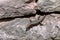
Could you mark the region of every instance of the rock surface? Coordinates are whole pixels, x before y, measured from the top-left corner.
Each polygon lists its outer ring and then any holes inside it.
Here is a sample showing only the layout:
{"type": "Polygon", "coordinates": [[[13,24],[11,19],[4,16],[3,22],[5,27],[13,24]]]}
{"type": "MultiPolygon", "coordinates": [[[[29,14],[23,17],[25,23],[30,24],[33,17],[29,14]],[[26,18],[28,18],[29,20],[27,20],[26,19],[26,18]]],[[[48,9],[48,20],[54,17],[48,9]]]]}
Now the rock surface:
{"type": "Polygon", "coordinates": [[[60,0],[38,0],[38,2],[37,2],[39,7],[38,7],[41,11],[45,12],[49,12],[60,11],[60,0]]]}
{"type": "Polygon", "coordinates": [[[60,8],[59,2],[60,4],[60,0],[38,0],[37,2],[25,3],[29,0],[0,0],[0,40],[60,40],[60,14],[59,13],[60,9],[59,6],[60,8]],[[54,12],[54,11],[58,11],[59,12],[54,12]],[[37,3],[37,7],[36,5],[37,3]]]}
{"type": "Polygon", "coordinates": [[[0,5],[0,10],[1,14],[0,12],[0,18],[4,18],[11,17],[22,16],[34,14],[36,13],[35,9],[26,9],[26,7],[25,0],[17,0],[19,1],[15,0],[5,0],[7,1],[4,0],[2,1],[0,1],[1,2],[0,5]]]}

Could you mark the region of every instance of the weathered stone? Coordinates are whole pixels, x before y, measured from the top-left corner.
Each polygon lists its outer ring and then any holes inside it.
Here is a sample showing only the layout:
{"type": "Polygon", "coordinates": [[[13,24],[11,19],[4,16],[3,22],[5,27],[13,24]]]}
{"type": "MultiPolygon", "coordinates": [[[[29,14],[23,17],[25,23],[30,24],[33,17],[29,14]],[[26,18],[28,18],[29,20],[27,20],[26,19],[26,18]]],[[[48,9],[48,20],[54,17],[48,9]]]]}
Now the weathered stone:
{"type": "MultiPolygon", "coordinates": [[[[49,40],[53,40],[51,39],[51,36],[52,38],[56,37],[55,39],[57,39],[57,37],[59,37],[57,34],[60,34],[58,33],[59,32],[59,29],[57,28],[57,23],[55,24],[56,21],[58,20],[55,20],[55,18],[54,17],[47,16],[46,19],[43,21],[43,23],[46,23],[43,26],[40,26],[40,25],[35,26],[28,31],[27,32],[25,31],[26,30],[27,25],[29,25],[31,23],[29,20],[31,19],[28,19],[28,18],[17,18],[7,22],[3,22],[4,23],[4,25],[0,25],[0,30],[1,32],[0,32],[0,38],[4,40],[13,40],[16,39],[16,40],[48,40],[49,39],[49,40]],[[53,18],[52,21],[51,18],[53,18]],[[47,19],[49,19],[47,20],[47,19]],[[49,18],[50,17],[50,18],[49,18]],[[55,20],[55,21],[54,21],[55,20]],[[56,35],[57,35],[57,36],[56,35]]],[[[1,22],[2,23],[2,22],[1,22]]]]}
{"type": "Polygon", "coordinates": [[[25,31],[26,29],[27,24],[29,24],[30,22],[29,19],[25,18],[23,19],[18,18],[11,21],[8,21],[8,23],[7,22],[3,22],[5,25],[0,25],[0,31],[2,31],[0,32],[0,38],[2,38],[3,40],[13,40],[13,39],[17,39],[17,40],[22,38],[25,37],[26,33],[25,31]],[[20,38],[20,37],[22,37],[20,38]],[[19,38],[17,39],[17,38],[19,38]]]}
{"type": "Polygon", "coordinates": [[[46,14],[46,13],[43,13],[43,12],[54,12],[54,11],[60,11],[59,7],[60,5],[59,4],[60,2],[59,0],[38,0],[38,2],[35,3],[31,3],[31,4],[26,5],[27,3],[24,3],[29,0],[0,0],[0,40],[60,40],[60,14],[57,13],[55,14],[55,13],[51,13],[50,15],[49,13],[46,14]],[[32,5],[32,4],[36,4],[37,3],[38,5],[37,6],[39,11],[40,10],[43,11],[42,13],[40,11],[39,12],[37,11],[37,13],[36,13],[36,10],[31,7],[31,5],[33,6],[35,6],[35,5],[32,5]],[[30,27],[30,29],[26,31],[27,27],[30,27]],[[28,7],[29,6],[29,8],[27,9],[25,7],[28,7]],[[32,15],[32,16],[27,16],[27,15],[32,15]],[[14,18],[9,18],[9,17],[14,17],[14,18]],[[36,14],[36,15],[32,15],[32,14],[36,14]],[[5,18],[5,19],[1,19],[1,18],[5,18]],[[21,17],[21,16],[24,16],[24,17],[21,17]],[[32,8],[30,9],[30,7],[32,8]],[[21,17],[20,19],[19,17],[21,17]],[[16,16],[19,16],[19,17],[16,16]],[[41,22],[40,22],[41,21],[41,22]]]}
{"type": "Polygon", "coordinates": [[[25,6],[28,6],[24,3],[28,0],[17,0],[19,1],[15,0],[4,0],[0,1],[0,13],[1,11],[0,15],[0,19],[3,18],[11,17],[24,16],[34,14],[36,13],[35,9],[25,9],[25,6]]]}
{"type": "Polygon", "coordinates": [[[38,0],[38,2],[37,2],[39,7],[37,8],[44,12],[49,12],[60,11],[60,0],[38,0]]]}

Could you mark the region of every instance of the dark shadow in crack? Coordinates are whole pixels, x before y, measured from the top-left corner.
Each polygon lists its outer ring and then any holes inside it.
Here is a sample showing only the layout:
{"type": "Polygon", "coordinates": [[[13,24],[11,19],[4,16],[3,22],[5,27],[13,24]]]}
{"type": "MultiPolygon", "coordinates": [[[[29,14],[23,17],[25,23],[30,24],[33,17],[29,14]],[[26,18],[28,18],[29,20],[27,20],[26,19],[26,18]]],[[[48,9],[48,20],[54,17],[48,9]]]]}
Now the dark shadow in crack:
{"type": "Polygon", "coordinates": [[[1,20],[0,18],[0,22],[5,22],[10,21],[16,19],[14,18],[2,18],[1,20]]]}
{"type": "Polygon", "coordinates": [[[33,17],[37,14],[42,16],[47,15],[45,16],[52,14],[60,14],[60,11],[48,12],[42,12],[39,10],[35,10],[37,11],[36,14],[31,14],[23,16],[19,16],[11,17],[2,18],[1,17],[0,22],[4,22],[14,20],[16,18],[28,18],[33,17]]]}
{"type": "Polygon", "coordinates": [[[38,12],[36,14],[44,16],[42,15],[46,15],[55,14],[60,14],[60,11],[48,12],[43,12],[39,10],[35,10],[38,12]]]}
{"type": "Polygon", "coordinates": [[[34,17],[36,15],[34,14],[30,15],[20,16],[10,17],[2,18],[1,17],[0,22],[5,22],[13,20],[17,18],[27,18],[34,17]]]}

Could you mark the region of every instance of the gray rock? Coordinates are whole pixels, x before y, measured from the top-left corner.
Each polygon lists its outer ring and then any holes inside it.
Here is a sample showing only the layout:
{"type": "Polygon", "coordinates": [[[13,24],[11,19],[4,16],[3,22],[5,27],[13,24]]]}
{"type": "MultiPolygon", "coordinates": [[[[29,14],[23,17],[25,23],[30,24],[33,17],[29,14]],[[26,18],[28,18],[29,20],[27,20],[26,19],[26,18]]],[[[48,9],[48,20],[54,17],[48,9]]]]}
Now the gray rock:
{"type": "Polygon", "coordinates": [[[49,12],[60,11],[60,0],[38,0],[38,2],[37,2],[39,7],[37,8],[44,12],[49,12]]]}
{"type": "Polygon", "coordinates": [[[1,1],[0,2],[0,13],[1,11],[0,15],[0,19],[3,18],[12,17],[21,16],[19,17],[24,16],[34,14],[36,13],[35,9],[25,9],[25,6],[27,6],[25,2],[28,0],[17,0],[19,1],[15,0],[3,0],[1,1]]]}
{"type": "MultiPolygon", "coordinates": [[[[26,33],[25,31],[26,29],[27,24],[31,23],[30,22],[29,19],[26,18],[22,19],[19,18],[15,19],[9,22],[9,20],[7,24],[5,21],[5,25],[0,25],[1,26],[0,29],[1,27],[0,32],[0,39],[7,40],[13,40],[14,39],[19,40],[24,37],[25,37],[26,33]]],[[[3,23],[4,23],[4,22],[3,21],[3,23]]]]}
{"type": "Polygon", "coordinates": [[[18,18],[8,21],[4,22],[4,21],[0,23],[0,39],[3,40],[49,40],[47,39],[52,40],[54,38],[55,39],[59,39],[60,37],[59,38],[60,32],[59,27],[56,26],[58,26],[57,23],[59,23],[55,21],[57,21],[54,17],[48,16],[47,16],[43,22],[41,22],[45,24],[42,26],[38,24],[39,25],[35,26],[26,32],[25,30],[26,30],[27,25],[29,25],[31,23],[29,18],[18,18]],[[52,18],[54,19],[51,19],[52,18]],[[48,20],[47,21],[47,19],[48,19],[48,20]],[[1,26],[1,24],[2,24],[2,25],[1,26]]]}
{"type": "MultiPolygon", "coordinates": [[[[31,15],[36,13],[36,10],[34,9],[27,9],[24,7],[28,6],[24,3],[29,0],[17,0],[19,1],[15,0],[0,0],[0,40],[60,40],[60,15],[58,14],[52,13],[54,14],[49,14],[47,13],[45,17],[45,13],[44,15],[40,15],[39,13],[30,17],[25,17],[26,15],[31,15]],[[32,27],[30,29],[26,31],[27,27],[32,27]],[[12,19],[8,17],[16,17],[14,18],[12,18],[12,19]],[[17,17],[18,16],[22,18],[17,18],[17,17]],[[6,19],[1,19],[1,18],[5,18],[6,19]],[[21,16],[25,16],[23,17],[21,17],[21,16]],[[40,22],[41,21],[43,22],[40,22]],[[44,25],[41,25],[42,24],[44,25]]],[[[38,5],[38,9],[44,12],[50,12],[56,11],[60,11],[59,7],[60,5],[59,6],[60,1],[58,0],[38,0],[37,5],[38,3],[37,7],[38,5]]]]}

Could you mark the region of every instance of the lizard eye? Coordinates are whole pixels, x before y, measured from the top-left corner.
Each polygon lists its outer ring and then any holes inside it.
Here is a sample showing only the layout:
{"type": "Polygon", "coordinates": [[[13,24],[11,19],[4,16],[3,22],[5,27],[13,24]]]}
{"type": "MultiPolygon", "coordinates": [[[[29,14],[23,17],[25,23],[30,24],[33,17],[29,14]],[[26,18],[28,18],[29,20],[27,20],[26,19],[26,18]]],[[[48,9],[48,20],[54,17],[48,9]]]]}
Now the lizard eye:
{"type": "Polygon", "coordinates": [[[30,0],[24,3],[30,3],[34,1],[37,2],[39,0],[30,0]]]}
{"type": "Polygon", "coordinates": [[[30,3],[34,0],[27,0],[29,1],[25,2],[26,3],[30,3]]]}
{"type": "Polygon", "coordinates": [[[36,3],[38,0],[35,0],[36,3]]]}

